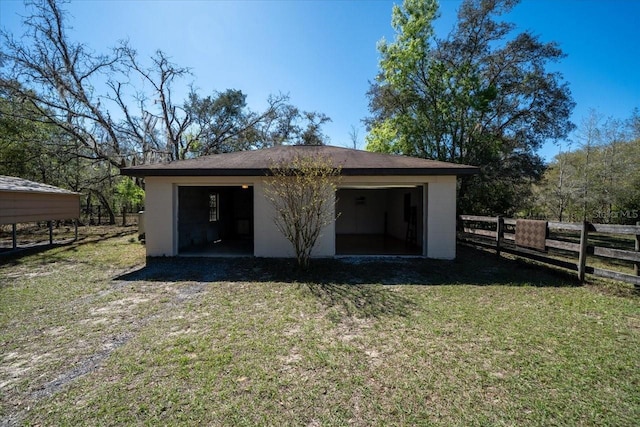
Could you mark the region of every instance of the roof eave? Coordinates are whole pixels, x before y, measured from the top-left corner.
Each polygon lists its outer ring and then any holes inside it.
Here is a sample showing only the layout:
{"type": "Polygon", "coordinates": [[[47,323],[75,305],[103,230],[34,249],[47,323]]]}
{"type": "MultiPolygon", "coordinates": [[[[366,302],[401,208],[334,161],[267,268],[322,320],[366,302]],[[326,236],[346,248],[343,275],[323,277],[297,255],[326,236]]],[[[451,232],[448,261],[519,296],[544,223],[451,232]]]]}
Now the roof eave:
{"type": "Polygon", "coordinates": [[[10,193],[33,194],[49,195],[64,196],[82,196],[82,193],[74,192],[64,192],[54,191],[32,190],[8,189],[0,188],[0,192],[5,193],[10,193]]]}
{"type": "MultiPolygon", "coordinates": [[[[188,169],[142,168],[124,168],[120,170],[122,175],[139,177],[158,176],[265,176],[270,175],[270,169],[221,169],[199,168],[188,169]]],[[[466,167],[452,168],[443,167],[439,168],[345,168],[341,170],[341,175],[348,176],[451,176],[471,175],[479,173],[479,168],[473,167],[466,167]]]]}

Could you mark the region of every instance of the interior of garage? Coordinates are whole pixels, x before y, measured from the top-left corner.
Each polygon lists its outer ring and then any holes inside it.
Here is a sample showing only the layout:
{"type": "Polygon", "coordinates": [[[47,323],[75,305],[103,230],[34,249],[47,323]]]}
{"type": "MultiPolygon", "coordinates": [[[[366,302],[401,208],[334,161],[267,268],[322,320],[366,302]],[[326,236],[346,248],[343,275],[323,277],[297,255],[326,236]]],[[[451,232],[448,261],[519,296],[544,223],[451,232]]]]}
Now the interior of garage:
{"type": "Polygon", "coordinates": [[[336,222],[336,255],[422,255],[423,217],[423,194],[421,185],[413,187],[361,188],[342,188],[337,191],[336,211],[338,215],[336,222]]]}
{"type": "Polygon", "coordinates": [[[178,190],[178,251],[180,255],[202,256],[253,255],[253,186],[181,186],[178,190]]]}

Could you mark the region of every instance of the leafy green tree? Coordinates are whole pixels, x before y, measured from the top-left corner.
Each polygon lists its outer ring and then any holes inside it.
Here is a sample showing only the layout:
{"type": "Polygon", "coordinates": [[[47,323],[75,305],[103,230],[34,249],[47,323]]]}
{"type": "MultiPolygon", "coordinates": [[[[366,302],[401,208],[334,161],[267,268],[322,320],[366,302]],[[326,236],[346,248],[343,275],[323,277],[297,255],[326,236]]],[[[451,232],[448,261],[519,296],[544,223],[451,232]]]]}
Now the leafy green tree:
{"type": "Polygon", "coordinates": [[[118,182],[115,186],[115,195],[122,213],[123,223],[122,225],[126,225],[126,212],[133,212],[139,210],[143,203],[145,192],[135,183],[134,179],[127,177],[120,177],[118,182]]]}
{"type": "Polygon", "coordinates": [[[204,155],[261,148],[290,141],[296,128],[291,126],[292,121],[296,119],[299,113],[297,109],[287,103],[289,96],[280,94],[270,96],[267,101],[267,108],[261,112],[252,111],[247,107],[246,96],[241,90],[229,89],[223,92],[217,92],[210,96],[202,97],[192,89],[184,108],[191,118],[190,132],[184,144],[181,148],[185,154],[181,158],[191,155],[204,155]]]}
{"type": "Polygon", "coordinates": [[[322,113],[313,111],[311,112],[302,112],[302,118],[306,123],[306,127],[302,128],[301,132],[299,133],[297,141],[293,141],[297,145],[325,145],[328,141],[328,137],[322,133],[321,128],[324,124],[331,121],[329,117],[322,113]]]}
{"type": "Polygon", "coordinates": [[[544,43],[528,32],[513,35],[514,25],[499,21],[497,17],[510,10],[518,2],[510,0],[465,0],[461,6],[455,28],[446,38],[436,38],[432,25],[438,14],[436,0],[405,0],[401,6],[394,5],[391,23],[397,34],[393,42],[382,40],[378,47],[381,57],[379,74],[369,91],[371,117],[367,120],[370,131],[367,137],[367,149],[480,166],[480,175],[460,181],[460,208],[463,212],[512,214],[529,201],[531,184],[541,178],[545,166],[536,152],[545,140],[564,138],[573,127],[568,118],[574,105],[568,87],[559,74],[547,71],[548,64],[561,59],[564,55],[555,43],[544,43]]]}
{"type": "Polygon", "coordinates": [[[331,118],[324,114],[316,111],[302,111],[291,104],[285,103],[279,107],[269,119],[265,120],[253,128],[256,135],[256,143],[252,144],[258,148],[284,144],[299,145],[323,145],[328,143],[329,139],[322,131],[322,127],[327,123],[331,121],[331,118]]]}
{"type": "Polygon", "coordinates": [[[36,179],[37,171],[35,160],[41,157],[41,147],[36,141],[43,138],[45,134],[37,123],[28,119],[35,113],[24,108],[22,104],[9,97],[0,96],[0,175],[18,176],[32,179],[36,179]]]}
{"type": "Polygon", "coordinates": [[[573,220],[578,207],[580,197],[582,190],[580,185],[582,174],[583,163],[580,157],[571,152],[562,152],[555,156],[554,160],[547,169],[542,179],[533,185],[534,203],[532,203],[532,211],[528,212],[536,216],[557,219],[558,221],[573,220]]]}

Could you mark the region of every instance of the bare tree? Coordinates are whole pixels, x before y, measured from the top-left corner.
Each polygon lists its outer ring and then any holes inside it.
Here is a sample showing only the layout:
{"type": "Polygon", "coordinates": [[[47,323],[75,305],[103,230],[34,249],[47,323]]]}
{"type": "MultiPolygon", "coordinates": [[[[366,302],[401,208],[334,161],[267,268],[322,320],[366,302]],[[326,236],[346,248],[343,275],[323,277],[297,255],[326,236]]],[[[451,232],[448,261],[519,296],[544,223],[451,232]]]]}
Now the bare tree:
{"type": "Polygon", "coordinates": [[[175,159],[185,131],[190,123],[190,116],[172,100],[172,85],[179,79],[189,75],[189,70],[171,63],[167,55],[159,50],[150,59],[150,66],[143,66],[135,50],[126,43],[122,43],[107,54],[96,54],[83,44],[74,42],[68,37],[65,11],[61,7],[61,3],[55,0],[35,0],[29,3],[33,13],[24,20],[26,32],[20,39],[6,33],[1,34],[4,44],[0,57],[0,89],[11,92],[37,110],[42,120],[57,126],[81,143],[91,158],[103,160],[118,168],[128,165],[175,159]]]}
{"type": "Polygon", "coordinates": [[[357,127],[353,125],[352,124],[350,130],[349,134],[349,138],[352,144],[352,148],[354,149],[358,149],[359,141],[359,131],[357,127]]]}
{"type": "Polygon", "coordinates": [[[54,0],[32,2],[33,14],[24,20],[26,31],[23,38],[15,38],[9,34],[3,34],[4,44],[0,58],[0,62],[3,66],[0,82],[2,89],[30,104],[44,121],[58,126],[91,150],[93,156],[106,160],[117,167],[125,165],[126,154],[115,129],[113,118],[105,109],[95,91],[96,81],[116,71],[121,55],[118,49],[107,55],[96,55],[83,45],[70,42],[67,37],[63,12],[54,0]],[[25,38],[30,44],[24,43],[25,38]]]}
{"type": "Polygon", "coordinates": [[[174,88],[177,82],[191,75],[189,68],[177,66],[164,51],[158,50],[149,58],[142,57],[126,42],[122,42],[107,54],[97,54],[84,44],[72,41],[67,33],[66,14],[62,7],[63,0],[32,0],[29,5],[33,13],[24,20],[25,33],[19,38],[4,32],[0,38],[4,43],[0,52],[0,90],[31,104],[43,120],[60,128],[87,149],[82,155],[102,160],[118,168],[129,165],[170,161],[193,156],[255,148],[285,143],[320,145],[328,140],[320,128],[332,119],[321,113],[301,111],[288,103],[288,95],[269,96],[267,108],[261,112],[252,111],[246,107],[246,95],[239,90],[227,90],[205,97],[200,96],[193,87],[186,102],[174,99],[174,88]]]}
{"type": "Polygon", "coordinates": [[[328,158],[320,157],[310,157],[296,156],[290,161],[277,164],[271,167],[265,190],[266,195],[275,211],[274,222],[277,228],[293,246],[299,267],[304,268],[308,267],[312,251],[323,229],[335,220],[335,197],[341,169],[333,165],[328,158]]]}
{"type": "Polygon", "coordinates": [[[175,100],[175,87],[179,81],[191,75],[190,70],[172,63],[168,55],[158,49],[149,59],[140,55],[126,42],[121,43],[106,54],[96,53],[84,44],[75,42],[69,37],[63,0],[30,0],[30,15],[24,19],[24,34],[18,36],[0,32],[0,94],[24,104],[33,114],[34,120],[59,129],[68,137],[69,145],[75,147],[76,159],[86,160],[95,179],[76,190],[94,193],[108,211],[114,185],[118,183],[118,168],[134,165],[169,161],[206,154],[255,148],[288,142],[320,144],[327,140],[320,127],[330,119],[322,113],[302,112],[286,103],[288,96],[270,96],[267,108],[262,112],[250,111],[246,106],[244,94],[238,90],[215,92],[213,97],[202,98],[193,91],[187,102],[175,100]],[[304,129],[299,122],[308,124],[304,129]]]}
{"type": "Polygon", "coordinates": [[[177,146],[190,122],[190,117],[171,100],[171,89],[176,80],[189,74],[189,70],[172,64],[164,53],[158,50],[147,66],[143,66],[135,51],[124,42],[106,54],[95,53],[88,46],[73,41],[69,36],[63,2],[54,0],[34,0],[28,3],[31,13],[24,21],[25,32],[19,37],[6,33],[1,33],[2,47],[0,54],[0,91],[26,105],[35,112],[36,121],[59,128],[77,148],[73,154],[90,165],[91,179],[85,179],[77,190],[95,194],[113,219],[113,186],[118,180],[119,168],[130,165],[164,161],[176,158],[177,146]]]}
{"type": "Polygon", "coordinates": [[[577,137],[578,143],[585,153],[584,161],[582,185],[582,219],[587,221],[588,215],[588,211],[591,204],[589,189],[593,182],[591,171],[592,167],[591,163],[593,153],[601,143],[602,133],[601,125],[602,115],[595,110],[591,109],[587,117],[584,118],[581,126],[578,130],[577,137]]]}
{"type": "Polygon", "coordinates": [[[123,113],[125,118],[122,123],[121,133],[137,143],[138,152],[143,156],[142,163],[148,163],[160,160],[176,160],[182,158],[181,153],[184,149],[185,133],[192,122],[191,115],[182,107],[173,101],[173,85],[176,80],[190,75],[190,70],[172,63],[167,55],[162,50],[157,50],[151,58],[151,64],[146,67],[142,65],[135,50],[125,43],[118,47],[123,57],[122,63],[130,79],[140,79],[143,87],[150,87],[149,93],[139,90],[132,95],[139,109],[138,116],[131,114],[128,106],[131,100],[122,97],[121,88],[132,85],[112,80],[108,82],[114,96],[112,99],[123,113]]]}

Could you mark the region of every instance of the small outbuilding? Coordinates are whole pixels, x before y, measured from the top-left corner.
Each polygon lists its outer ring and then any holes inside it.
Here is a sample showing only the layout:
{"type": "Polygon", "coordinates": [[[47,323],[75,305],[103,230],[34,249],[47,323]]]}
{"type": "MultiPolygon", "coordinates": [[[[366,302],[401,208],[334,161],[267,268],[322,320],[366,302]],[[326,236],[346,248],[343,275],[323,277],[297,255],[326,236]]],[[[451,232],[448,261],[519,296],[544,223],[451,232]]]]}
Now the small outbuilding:
{"type": "Polygon", "coordinates": [[[331,146],[277,146],[272,148],[212,155],[162,164],[141,165],[122,169],[121,174],[145,178],[145,228],[147,256],[190,256],[251,255],[259,257],[294,257],[292,246],[278,231],[273,219],[274,211],[265,195],[265,183],[271,167],[299,157],[323,157],[340,169],[340,178],[335,198],[335,221],[324,229],[311,255],[315,257],[329,257],[345,255],[410,255],[452,260],[456,254],[456,176],[478,173],[476,167],[397,155],[383,154],[331,146]]]}
{"type": "Polygon", "coordinates": [[[16,248],[16,224],[34,222],[79,219],[80,213],[80,194],[57,187],[20,178],[0,175],[0,225],[12,224],[13,228],[13,247],[16,248]]]}

